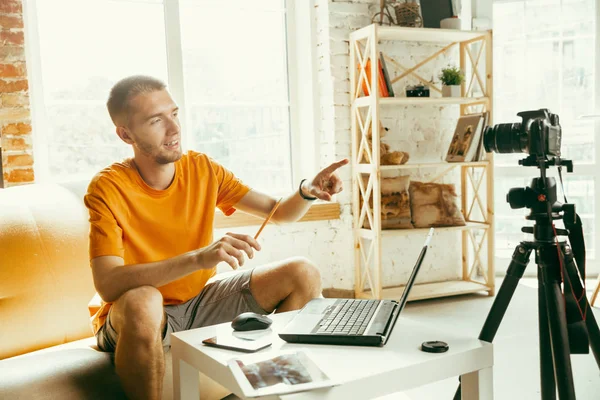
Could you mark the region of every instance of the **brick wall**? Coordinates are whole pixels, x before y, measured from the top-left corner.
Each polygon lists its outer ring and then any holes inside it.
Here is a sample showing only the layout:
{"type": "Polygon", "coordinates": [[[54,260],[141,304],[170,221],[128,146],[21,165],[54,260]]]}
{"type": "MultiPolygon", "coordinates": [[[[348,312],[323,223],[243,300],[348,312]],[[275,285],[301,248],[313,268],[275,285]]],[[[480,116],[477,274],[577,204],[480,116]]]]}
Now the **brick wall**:
{"type": "Polygon", "coordinates": [[[25,183],[34,182],[33,166],[30,105],[25,57],[23,20],[21,0],[0,0],[0,131],[2,139],[2,161],[4,185],[8,186],[25,183]]]}

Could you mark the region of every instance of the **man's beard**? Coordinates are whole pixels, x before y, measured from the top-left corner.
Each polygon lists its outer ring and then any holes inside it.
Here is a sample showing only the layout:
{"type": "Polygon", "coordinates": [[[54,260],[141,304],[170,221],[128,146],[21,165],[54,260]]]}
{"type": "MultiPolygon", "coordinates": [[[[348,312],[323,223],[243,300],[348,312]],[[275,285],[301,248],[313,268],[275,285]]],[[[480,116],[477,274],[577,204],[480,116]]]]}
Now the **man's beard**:
{"type": "Polygon", "coordinates": [[[159,154],[155,156],[154,155],[154,160],[159,164],[167,164],[172,163],[179,160],[182,156],[182,150],[178,150],[172,154],[167,155],[165,154],[159,154]]]}
{"type": "Polygon", "coordinates": [[[149,156],[153,158],[156,163],[163,165],[172,163],[179,160],[182,157],[181,144],[178,150],[173,151],[167,154],[163,154],[160,150],[157,153],[155,148],[151,145],[144,143],[137,143],[138,148],[144,153],[149,156]]]}

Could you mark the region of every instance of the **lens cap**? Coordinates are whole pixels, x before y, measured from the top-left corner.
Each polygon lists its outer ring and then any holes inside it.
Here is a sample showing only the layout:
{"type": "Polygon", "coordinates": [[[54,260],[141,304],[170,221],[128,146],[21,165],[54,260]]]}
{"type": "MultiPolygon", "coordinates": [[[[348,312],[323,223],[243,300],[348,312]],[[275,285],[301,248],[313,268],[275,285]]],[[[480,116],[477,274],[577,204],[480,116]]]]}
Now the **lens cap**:
{"type": "Polygon", "coordinates": [[[448,351],[449,347],[448,344],[442,341],[428,341],[422,343],[421,350],[425,352],[436,353],[442,353],[448,351]]]}

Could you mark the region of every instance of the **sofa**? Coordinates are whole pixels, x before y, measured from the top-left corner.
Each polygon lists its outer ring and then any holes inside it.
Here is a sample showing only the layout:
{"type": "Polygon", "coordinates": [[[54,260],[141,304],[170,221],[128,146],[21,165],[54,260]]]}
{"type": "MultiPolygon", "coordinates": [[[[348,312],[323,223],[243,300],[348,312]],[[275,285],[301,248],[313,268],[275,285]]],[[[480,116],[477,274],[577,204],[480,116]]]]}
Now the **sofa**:
{"type": "MultiPolygon", "coordinates": [[[[99,351],[92,333],[87,305],[95,293],[88,256],[88,214],[82,200],[87,183],[83,182],[72,187],[55,184],[33,184],[0,189],[0,399],[126,399],[114,369],[113,354],[99,351]]],[[[221,398],[229,393],[224,389],[201,375],[202,399],[221,398]]],[[[163,396],[164,400],[172,398],[171,352],[167,352],[163,396]]]]}

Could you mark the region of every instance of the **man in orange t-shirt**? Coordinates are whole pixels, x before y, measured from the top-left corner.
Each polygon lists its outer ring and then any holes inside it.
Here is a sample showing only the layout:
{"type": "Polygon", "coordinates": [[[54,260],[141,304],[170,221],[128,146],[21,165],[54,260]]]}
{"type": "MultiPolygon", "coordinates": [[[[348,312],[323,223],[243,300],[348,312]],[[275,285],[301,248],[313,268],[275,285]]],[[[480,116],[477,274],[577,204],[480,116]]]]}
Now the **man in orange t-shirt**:
{"type": "MultiPolygon", "coordinates": [[[[265,218],[277,203],[275,198],[249,188],[224,167],[204,154],[191,151],[183,154],[180,143],[181,133],[177,107],[163,82],[150,77],[134,76],[119,81],[111,90],[107,106],[118,136],[133,148],[134,157],[106,168],[97,174],[90,183],[85,199],[90,215],[90,261],[96,290],[101,300],[96,304],[89,302],[93,328],[100,350],[115,352],[115,367],[128,398],[156,399],[161,397],[164,371],[164,346],[169,346],[169,333],[229,321],[242,312],[270,313],[299,309],[311,299],[321,295],[319,270],[304,258],[289,259],[237,273],[233,276],[207,284],[219,262],[226,262],[234,269],[244,265],[245,257],[251,258],[261,248],[259,243],[248,235],[229,233],[214,242],[212,231],[216,206],[229,216],[237,209],[265,218]]],[[[301,218],[315,199],[329,200],[343,188],[335,171],[349,161],[345,159],[326,167],[312,179],[302,181],[299,190],[283,199],[272,218],[276,222],[293,222],[301,218]]]]}

